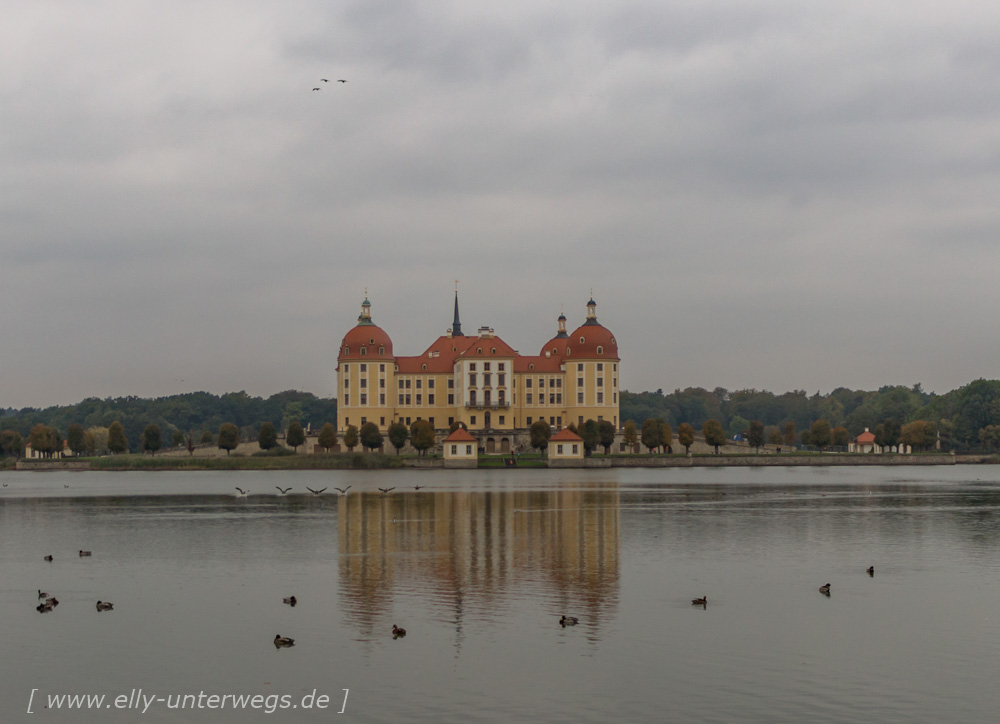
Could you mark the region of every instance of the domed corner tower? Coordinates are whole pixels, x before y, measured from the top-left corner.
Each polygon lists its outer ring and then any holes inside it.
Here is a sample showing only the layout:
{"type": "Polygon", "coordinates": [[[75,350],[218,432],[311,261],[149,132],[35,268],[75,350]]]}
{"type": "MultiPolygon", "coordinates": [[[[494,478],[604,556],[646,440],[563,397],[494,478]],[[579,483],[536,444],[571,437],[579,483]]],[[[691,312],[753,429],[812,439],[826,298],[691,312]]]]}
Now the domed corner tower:
{"type": "Polygon", "coordinates": [[[586,321],[564,339],[560,339],[562,356],[566,371],[568,401],[575,409],[569,413],[570,421],[578,424],[589,419],[611,421],[618,430],[621,424],[619,413],[619,374],[620,357],[616,338],[609,330],[598,322],[596,312],[597,304],[592,297],[587,303],[586,321]]]}
{"type": "Polygon", "coordinates": [[[371,421],[385,428],[381,421],[386,415],[386,395],[391,388],[394,376],[395,362],[391,337],[371,320],[371,303],[366,296],[362,304],[357,325],[347,332],[339,347],[337,361],[338,392],[337,431],[342,434],[350,424],[358,428],[366,422],[371,421]]]}

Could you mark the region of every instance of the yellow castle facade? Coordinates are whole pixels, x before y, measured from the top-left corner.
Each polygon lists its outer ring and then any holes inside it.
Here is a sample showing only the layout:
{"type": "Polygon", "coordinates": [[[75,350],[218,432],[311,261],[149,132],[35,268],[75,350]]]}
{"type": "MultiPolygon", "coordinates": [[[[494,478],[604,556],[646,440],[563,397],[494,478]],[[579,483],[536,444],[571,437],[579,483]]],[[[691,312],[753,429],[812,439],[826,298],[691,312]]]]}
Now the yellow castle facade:
{"type": "Polygon", "coordinates": [[[556,430],[591,419],[610,422],[619,429],[619,353],[615,336],[597,321],[596,304],[592,298],[586,304],[586,320],[572,332],[567,331],[566,316],[559,314],[556,335],[543,345],[537,355],[522,355],[488,327],[481,327],[475,335],[463,335],[456,291],[453,326],[418,356],[396,356],[389,335],[373,321],[371,303],[365,297],[356,326],[345,334],[338,352],[338,399],[337,430],[341,437],[350,424],[358,428],[371,421],[384,433],[394,421],[409,425],[418,420],[428,420],[441,439],[454,422],[461,423],[490,448],[505,452],[526,439],[528,427],[542,419],[556,430]]]}

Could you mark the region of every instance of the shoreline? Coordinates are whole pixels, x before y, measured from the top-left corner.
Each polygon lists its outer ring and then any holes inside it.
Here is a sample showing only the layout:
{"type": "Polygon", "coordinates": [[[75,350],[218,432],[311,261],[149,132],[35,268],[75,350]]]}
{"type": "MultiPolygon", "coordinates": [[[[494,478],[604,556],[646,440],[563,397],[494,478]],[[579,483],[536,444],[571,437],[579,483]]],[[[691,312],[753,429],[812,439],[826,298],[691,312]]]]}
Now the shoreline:
{"type": "MultiPolygon", "coordinates": [[[[985,454],[885,454],[791,454],[735,455],[598,456],[570,461],[555,461],[540,457],[525,457],[519,465],[508,467],[503,465],[504,456],[491,456],[480,460],[478,465],[465,470],[564,468],[600,469],[617,468],[742,467],[907,466],[1000,464],[1000,456],[985,454]]],[[[377,454],[351,454],[343,455],[304,456],[264,458],[241,457],[183,458],[128,456],[90,460],[68,460],[18,461],[15,466],[1,470],[44,472],[60,471],[103,472],[233,470],[283,470],[448,469],[443,458],[402,457],[377,454]]]]}

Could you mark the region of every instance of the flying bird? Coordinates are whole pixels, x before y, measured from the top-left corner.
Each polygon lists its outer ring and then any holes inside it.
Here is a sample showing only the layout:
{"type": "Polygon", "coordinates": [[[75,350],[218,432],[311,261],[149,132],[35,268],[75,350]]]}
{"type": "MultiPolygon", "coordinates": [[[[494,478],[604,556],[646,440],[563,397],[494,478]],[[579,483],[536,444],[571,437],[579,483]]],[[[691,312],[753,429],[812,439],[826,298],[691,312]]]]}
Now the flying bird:
{"type": "Polygon", "coordinates": [[[329,82],[329,79],[323,78],[319,79],[323,82],[329,82]]]}
{"type": "Polygon", "coordinates": [[[288,494],[287,493],[292,489],[292,487],[284,488],[284,489],[279,486],[274,486],[279,490],[279,494],[283,496],[288,494]]]}
{"type": "Polygon", "coordinates": [[[419,490],[427,486],[425,486],[419,485],[415,485],[414,488],[415,490],[419,490]]]}
{"type": "Polygon", "coordinates": [[[319,91],[322,89],[319,87],[315,87],[311,89],[314,91],[319,91]]]}
{"type": "Polygon", "coordinates": [[[338,79],[337,82],[342,83],[344,83],[349,82],[345,79],[338,79]]]}
{"type": "Polygon", "coordinates": [[[314,494],[315,495],[319,495],[324,492],[327,488],[328,487],[324,487],[324,488],[319,490],[315,490],[307,486],[306,485],[307,489],[308,490],[314,494]]]}
{"type": "Polygon", "coordinates": [[[237,486],[235,488],[238,492],[238,497],[247,497],[248,493],[248,490],[245,490],[237,486]]]}
{"type": "Polygon", "coordinates": [[[386,495],[391,491],[395,489],[395,487],[391,487],[389,488],[379,488],[379,490],[384,494],[382,495],[386,495]]]}
{"type": "Polygon", "coordinates": [[[334,487],[336,488],[333,488],[341,493],[346,495],[348,490],[353,486],[349,485],[345,488],[334,487]]]}

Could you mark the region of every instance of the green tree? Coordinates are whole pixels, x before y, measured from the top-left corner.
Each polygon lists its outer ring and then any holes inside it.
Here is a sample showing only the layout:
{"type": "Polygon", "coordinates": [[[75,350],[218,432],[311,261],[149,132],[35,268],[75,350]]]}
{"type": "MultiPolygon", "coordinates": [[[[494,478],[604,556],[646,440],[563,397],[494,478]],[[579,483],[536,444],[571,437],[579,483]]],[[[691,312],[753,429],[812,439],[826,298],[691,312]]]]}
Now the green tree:
{"type": "Polygon", "coordinates": [[[686,455],[690,453],[690,448],[695,439],[695,431],[692,425],[686,422],[680,424],[678,428],[678,441],[680,445],[684,446],[686,455]]]}
{"type": "Polygon", "coordinates": [[[359,432],[357,427],[349,424],[345,429],[344,440],[344,444],[351,452],[359,443],[359,432]]]}
{"type": "Polygon", "coordinates": [[[791,448],[795,445],[797,436],[796,431],[796,426],[794,421],[787,421],[784,427],[784,444],[790,448],[791,448]]]}
{"type": "Polygon", "coordinates": [[[148,424],[143,432],[141,441],[143,450],[151,451],[151,455],[155,456],[155,452],[161,448],[162,444],[162,436],[160,427],[155,424],[148,424]]]}
{"type": "Polygon", "coordinates": [[[184,445],[185,437],[183,433],[178,429],[174,429],[171,433],[171,446],[176,448],[184,445]]]}
{"type": "Polygon", "coordinates": [[[86,451],[85,431],[81,424],[74,423],[68,426],[66,441],[69,448],[77,457],[86,451]]]}
{"type": "Polygon", "coordinates": [[[287,427],[286,436],[286,444],[293,447],[293,449],[297,454],[297,447],[305,443],[305,434],[302,426],[297,420],[293,420],[287,427]]]}
{"type": "Polygon", "coordinates": [[[399,421],[394,421],[388,428],[387,433],[390,443],[395,447],[397,456],[401,450],[404,447],[409,436],[409,431],[404,423],[399,421]]]}
{"type": "Polygon", "coordinates": [[[103,454],[108,448],[109,428],[101,426],[92,426],[87,428],[86,432],[90,437],[93,443],[92,447],[88,447],[88,452],[103,454]]]}
{"type": "Polygon", "coordinates": [[[227,450],[227,457],[232,450],[238,446],[239,442],[239,428],[233,423],[226,422],[220,426],[218,437],[218,448],[227,450]]]}
{"type": "Polygon", "coordinates": [[[715,454],[718,455],[720,446],[726,443],[726,432],[721,423],[715,419],[709,419],[702,425],[702,433],[707,444],[714,446],[715,454]]]}
{"type": "Polygon", "coordinates": [[[823,449],[831,444],[832,436],[830,423],[824,419],[819,419],[814,422],[810,429],[810,444],[823,449]]]}
{"type": "Polygon", "coordinates": [[[359,433],[359,438],[362,445],[366,450],[373,450],[381,448],[383,444],[383,437],[377,425],[372,422],[367,422],[361,426],[359,433]]]}
{"type": "Polygon", "coordinates": [[[215,438],[213,434],[210,430],[204,430],[201,435],[200,440],[201,444],[212,444],[215,438]]]}
{"type": "Polygon", "coordinates": [[[845,447],[849,444],[850,438],[850,434],[846,427],[842,426],[837,426],[831,430],[832,445],[839,447],[845,447]]]}
{"type": "Polygon", "coordinates": [[[765,427],[763,422],[758,420],[752,420],[749,424],[748,444],[757,451],[765,444],[765,427]]]}
{"type": "Polygon", "coordinates": [[[258,443],[261,450],[269,450],[277,446],[277,435],[274,423],[267,421],[261,424],[258,434],[258,443]]]}
{"type": "Polygon", "coordinates": [[[530,443],[531,447],[543,453],[547,448],[551,434],[550,425],[544,420],[537,420],[529,427],[530,443]]]}
{"type": "Polygon", "coordinates": [[[435,443],[434,429],[429,421],[421,419],[414,421],[410,428],[410,439],[412,445],[420,455],[426,455],[427,450],[433,447],[435,443]]]}
{"type": "Polygon", "coordinates": [[[614,424],[607,420],[603,420],[598,423],[600,439],[600,444],[604,449],[604,455],[610,454],[611,448],[614,443],[616,432],[614,424]]]}
{"type": "Polygon", "coordinates": [[[583,440],[584,452],[585,456],[590,456],[600,442],[600,430],[597,422],[593,419],[589,419],[584,422],[581,430],[577,432],[583,440]]]}
{"type": "Polygon", "coordinates": [[[20,433],[14,430],[7,429],[0,433],[0,452],[5,456],[20,458],[24,452],[24,441],[20,433]]]}
{"type": "Polygon", "coordinates": [[[673,432],[671,426],[662,419],[657,419],[657,422],[660,428],[661,445],[665,454],[671,451],[673,438],[673,432]]]}
{"type": "Polygon", "coordinates": [[[781,432],[777,426],[768,426],[765,430],[765,435],[769,445],[780,446],[783,440],[781,432]]]}
{"type": "Polygon", "coordinates": [[[987,450],[994,448],[1000,447],[1000,425],[988,425],[980,429],[978,436],[981,446],[987,450]]]}
{"type": "Polygon", "coordinates": [[[35,453],[42,457],[51,457],[56,451],[56,434],[53,428],[38,422],[30,431],[28,441],[35,453]]]}
{"type": "Polygon", "coordinates": [[[128,443],[123,426],[119,421],[115,420],[108,428],[108,433],[107,448],[113,454],[120,454],[128,451],[128,443]]]}
{"type": "Polygon", "coordinates": [[[662,430],[657,419],[652,418],[648,418],[642,423],[641,434],[641,441],[643,446],[646,447],[648,452],[651,453],[663,443],[662,434],[662,430]]]}
{"type": "Polygon", "coordinates": [[[929,449],[935,445],[937,438],[937,429],[935,423],[925,420],[915,420],[902,426],[900,437],[900,442],[904,444],[909,445],[915,450],[921,451],[929,449]]]}
{"type": "Polygon", "coordinates": [[[326,422],[321,429],[318,435],[317,442],[328,454],[330,449],[330,448],[334,446],[337,438],[335,428],[333,424],[329,422],[326,422]]]}
{"type": "Polygon", "coordinates": [[[629,419],[625,423],[623,433],[623,441],[626,445],[630,453],[634,452],[636,444],[639,442],[639,435],[637,426],[634,420],[629,419]]]}

